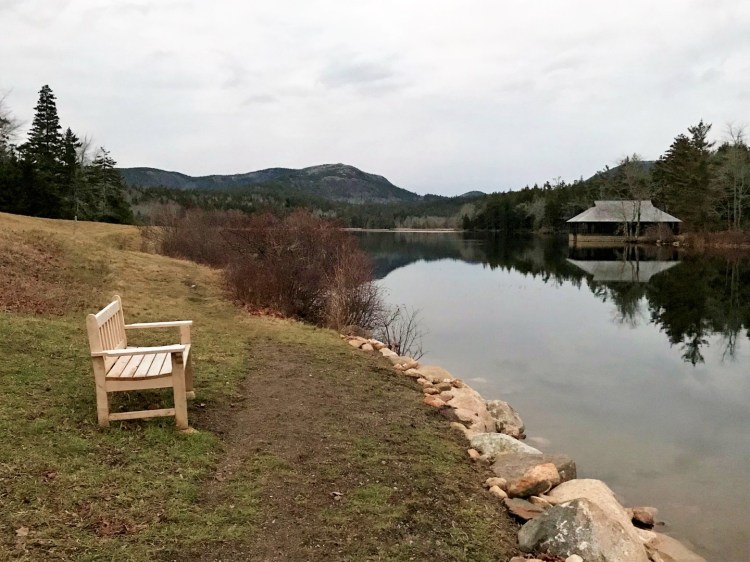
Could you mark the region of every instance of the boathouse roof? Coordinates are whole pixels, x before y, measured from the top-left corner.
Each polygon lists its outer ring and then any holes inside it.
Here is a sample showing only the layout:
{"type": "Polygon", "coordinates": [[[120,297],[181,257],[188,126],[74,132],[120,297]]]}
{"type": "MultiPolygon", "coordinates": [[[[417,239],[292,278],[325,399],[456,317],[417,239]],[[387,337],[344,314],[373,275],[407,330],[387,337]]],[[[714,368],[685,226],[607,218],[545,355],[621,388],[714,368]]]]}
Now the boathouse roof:
{"type": "MultiPolygon", "coordinates": [[[[581,223],[604,222],[612,223],[637,222],[637,206],[639,202],[635,200],[610,200],[608,201],[595,201],[594,206],[567,221],[569,223],[581,223]]],[[[650,200],[641,200],[640,205],[640,223],[679,223],[681,220],[655,207],[650,200]]]]}
{"type": "Polygon", "coordinates": [[[610,282],[648,282],[652,277],[673,267],[679,263],[678,261],[637,261],[615,260],[611,261],[595,260],[579,260],[567,259],[568,262],[583,270],[588,274],[593,276],[593,281],[610,282]]]}

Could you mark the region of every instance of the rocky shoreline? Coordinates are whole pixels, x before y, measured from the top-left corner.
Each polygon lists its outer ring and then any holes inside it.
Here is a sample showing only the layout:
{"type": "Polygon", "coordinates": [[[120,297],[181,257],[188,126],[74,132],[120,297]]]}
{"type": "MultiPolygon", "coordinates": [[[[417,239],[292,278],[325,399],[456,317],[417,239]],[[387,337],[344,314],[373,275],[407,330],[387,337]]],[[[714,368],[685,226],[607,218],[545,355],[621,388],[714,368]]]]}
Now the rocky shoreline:
{"type": "MultiPolygon", "coordinates": [[[[606,483],[593,479],[578,479],[575,461],[567,455],[546,453],[523,442],[525,427],[520,415],[507,402],[500,400],[484,400],[479,393],[441,367],[421,364],[411,357],[400,356],[378,340],[356,336],[342,335],[353,347],[366,352],[379,353],[389,361],[396,370],[413,379],[423,387],[423,403],[436,409],[449,420],[451,428],[462,433],[469,443],[467,453],[472,462],[486,463],[495,475],[484,482],[485,488],[508,508],[509,512],[524,523],[518,534],[519,546],[522,552],[543,557],[545,561],[583,562],[706,562],[704,558],[691,551],[677,540],[652,530],[656,522],[657,510],[652,507],[623,507],[606,483]]],[[[542,562],[539,558],[516,557],[509,562],[535,561],[542,562]]]]}

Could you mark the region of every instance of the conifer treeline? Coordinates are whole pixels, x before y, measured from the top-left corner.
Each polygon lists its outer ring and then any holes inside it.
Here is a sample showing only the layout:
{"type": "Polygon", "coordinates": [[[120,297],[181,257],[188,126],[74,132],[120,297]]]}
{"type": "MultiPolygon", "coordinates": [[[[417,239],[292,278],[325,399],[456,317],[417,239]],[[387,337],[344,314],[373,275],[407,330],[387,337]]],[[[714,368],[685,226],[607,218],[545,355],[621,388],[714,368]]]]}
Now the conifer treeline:
{"type": "Polygon", "coordinates": [[[103,146],[90,155],[89,143],[80,139],[69,127],[63,132],[58,115],[55,96],[50,87],[46,84],[40,90],[31,129],[25,143],[16,146],[12,141],[19,125],[7,108],[0,106],[0,211],[43,217],[87,220],[119,223],[132,222],[132,213],[124,194],[124,187],[119,173],[115,168],[116,163],[103,146]]]}
{"type": "Polygon", "coordinates": [[[462,226],[467,229],[480,230],[521,231],[558,230],[564,228],[566,220],[590,207],[594,200],[611,199],[652,200],[656,206],[681,219],[686,229],[700,231],[723,230],[746,230],[750,225],[750,152],[742,129],[730,127],[725,141],[717,148],[707,138],[712,126],[701,121],[688,129],[688,134],[679,134],[666,151],[656,162],[645,162],[636,154],[626,157],[613,169],[606,168],[588,180],[569,183],[561,181],[488,196],[475,215],[464,215],[462,226]]]}

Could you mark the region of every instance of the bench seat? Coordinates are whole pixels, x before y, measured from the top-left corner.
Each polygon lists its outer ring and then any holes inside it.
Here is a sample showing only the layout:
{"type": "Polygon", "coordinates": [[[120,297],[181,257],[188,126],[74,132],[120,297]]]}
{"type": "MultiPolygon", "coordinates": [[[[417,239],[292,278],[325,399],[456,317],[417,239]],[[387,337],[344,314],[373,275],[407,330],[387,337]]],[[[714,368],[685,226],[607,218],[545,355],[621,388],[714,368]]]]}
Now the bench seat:
{"type": "MultiPolygon", "coordinates": [[[[158,377],[170,376],[172,373],[172,365],[171,354],[166,352],[162,352],[155,354],[139,354],[119,357],[106,374],[106,379],[111,380],[115,379],[120,380],[128,379],[135,380],[152,379],[158,377]]],[[[186,345],[184,355],[187,359],[189,353],[190,345],[186,345]]]]}

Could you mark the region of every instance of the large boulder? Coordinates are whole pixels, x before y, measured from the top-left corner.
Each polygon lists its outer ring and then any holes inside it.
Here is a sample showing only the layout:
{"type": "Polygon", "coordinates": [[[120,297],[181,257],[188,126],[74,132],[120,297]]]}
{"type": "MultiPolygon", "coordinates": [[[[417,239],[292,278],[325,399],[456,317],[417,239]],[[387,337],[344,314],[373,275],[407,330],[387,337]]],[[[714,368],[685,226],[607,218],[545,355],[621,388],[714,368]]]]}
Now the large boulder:
{"type": "Polygon", "coordinates": [[[497,456],[492,466],[493,472],[498,476],[506,479],[508,483],[522,478],[526,471],[535,466],[547,463],[552,463],[556,466],[562,482],[576,478],[576,465],[572,458],[566,455],[560,454],[541,454],[537,452],[536,454],[524,453],[508,453],[497,456]]]}
{"type": "Polygon", "coordinates": [[[471,446],[479,450],[485,455],[494,459],[498,456],[508,453],[523,453],[535,455],[543,455],[540,451],[508,435],[500,433],[481,433],[474,436],[471,440],[471,446]]]}
{"type": "Polygon", "coordinates": [[[433,383],[438,383],[447,379],[450,380],[454,379],[450,372],[439,366],[431,365],[420,365],[416,370],[420,373],[422,377],[433,383]]]}
{"type": "Polygon", "coordinates": [[[681,543],[673,538],[663,534],[651,531],[641,530],[637,530],[637,533],[644,543],[647,552],[652,562],[707,562],[704,558],[691,551],[681,543]]]}
{"type": "Polygon", "coordinates": [[[575,554],[579,555],[587,562],[649,562],[646,550],[638,536],[628,532],[618,519],[613,517],[594,503],[583,497],[548,508],[545,512],[525,524],[519,532],[519,546],[523,552],[540,552],[563,557],[568,557],[575,554]]]}
{"type": "MultiPolygon", "coordinates": [[[[453,387],[450,392],[453,394],[453,398],[447,402],[448,406],[454,409],[452,415],[452,419],[464,423],[472,436],[481,433],[493,432],[495,429],[495,422],[489,413],[485,403],[480,394],[468,386],[464,386],[459,388],[453,387]]],[[[421,366],[419,371],[422,372],[421,366]]]]}
{"type": "Polygon", "coordinates": [[[613,491],[602,481],[594,479],[574,479],[563,483],[550,492],[549,496],[562,503],[573,499],[584,498],[595,504],[627,528],[632,529],[632,536],[637,536],[633,528],[630,515],[627,511],[619,502],[616,498],[613,491]]]}
{"type": "Polygon", "coordinates": [[[495,421],[496,425],[496,431],[519,439],[524,434],[525,428],[524,424],[520,416],[510,404],[502,400],[491,400],[486,402],[488,411],[495,421]]]}

